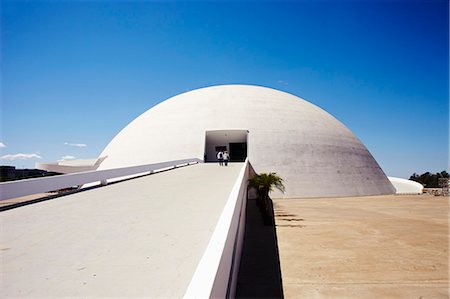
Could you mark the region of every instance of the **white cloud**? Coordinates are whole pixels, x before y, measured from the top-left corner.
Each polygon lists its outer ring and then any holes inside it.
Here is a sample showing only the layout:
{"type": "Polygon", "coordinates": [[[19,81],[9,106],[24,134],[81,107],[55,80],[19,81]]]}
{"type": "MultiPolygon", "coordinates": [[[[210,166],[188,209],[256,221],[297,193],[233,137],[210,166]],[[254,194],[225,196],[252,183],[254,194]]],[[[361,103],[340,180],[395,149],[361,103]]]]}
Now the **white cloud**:
{"type": "Polygon", "coordinates": [[[289,83],[285,81],[281,80],[278,80],[277,83],[283,85],[287,85],[285,86],[289,85],[289,83]]]}
{"type": "Polygon", "coordinates": [[[36,154],[27,154],[20,153],[16,154],[11,154],[5,155],[0,157],[0,159],[5,160],[16,160],[18,159],[22,160],[33,159],[33,158],[38,159],[42,159],[42,157],[36,154]]]}
{"type": "Polygon", "coordinates": [[[70,155],[64,155],[66,156],[62,156],[60,160],[57,161],[62,161],[71,160],[75,159],[75,157],[70,155]]]}
{"type": "Polygon", "coordinates": [[[6,148],[6,145],[2,142],[0,142],[0,148],[6,148]]]}
{"type": "Polygon", "coordinates": [[[76,147],[87,147],[87,144],[79,143],[71,143],[65,142],[64,145],[66,145],[76,147]]]}

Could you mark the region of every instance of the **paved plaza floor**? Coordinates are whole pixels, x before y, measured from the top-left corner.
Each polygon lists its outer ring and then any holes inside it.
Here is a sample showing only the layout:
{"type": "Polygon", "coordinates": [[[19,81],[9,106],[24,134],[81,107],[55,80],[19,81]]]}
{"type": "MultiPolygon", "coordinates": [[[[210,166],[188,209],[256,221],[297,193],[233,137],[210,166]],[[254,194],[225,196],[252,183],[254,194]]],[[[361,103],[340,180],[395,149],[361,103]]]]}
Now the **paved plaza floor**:
{"type": "Polygon", "coordinates": [[[274,205],[283,290],[285,298],[423,298],[449,298],[449,260],[448,256],[449,240],[449,226],[448,219],[449,205],[448,198],[428,196],[391,196],[356,197],[350,198],[276,199],[274,205]]]}

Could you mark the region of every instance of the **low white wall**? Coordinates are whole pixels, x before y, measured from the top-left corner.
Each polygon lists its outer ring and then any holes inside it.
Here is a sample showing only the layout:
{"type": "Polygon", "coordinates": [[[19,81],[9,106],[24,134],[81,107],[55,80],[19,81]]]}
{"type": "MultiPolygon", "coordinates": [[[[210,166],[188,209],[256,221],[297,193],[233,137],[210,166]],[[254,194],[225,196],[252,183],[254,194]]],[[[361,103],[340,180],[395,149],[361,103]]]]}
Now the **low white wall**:
{"type": "Polygon", "coordinates": [[[197,268],[185,294],[183,298],[234,298],[235,294],[245,227],[245,211],[247,188],[247,183],[249,176],[249,164],[247,159],[232,190],[205,252],[197,268]]]}
{"type": "Polygon", "coordinates": [[[0,200],[4,200],[28,195],[62,189],[81,185],[94,182],[106,181],[106,180],[114,178],[140,175],[164,169],[201,162],[201,160],[197,158],[192,158],[190,159],[177,160],[158,163],[136,166],[103,170],[97,171],[90,171],[47,177],[28,179],[16,181],[0,183],[0,200]]]}

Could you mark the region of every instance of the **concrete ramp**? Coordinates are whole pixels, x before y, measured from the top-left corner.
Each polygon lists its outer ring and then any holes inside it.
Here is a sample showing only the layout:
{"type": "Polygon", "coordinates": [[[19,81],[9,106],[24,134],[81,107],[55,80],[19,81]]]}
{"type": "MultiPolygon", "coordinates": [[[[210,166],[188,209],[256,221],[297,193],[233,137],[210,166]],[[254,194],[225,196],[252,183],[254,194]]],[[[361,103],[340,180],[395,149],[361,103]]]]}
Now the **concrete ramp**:
{"type": "Polygon", "coordinates": [[[0,297],[117,297],[178,298],[182,297],[207,246],[226,201],[244,163],[232,163],[227,167],[221,167],[216,164],[199,164],[143,177],[10,210],[0,213],[1,237],[0,249],[1,260],[0,297]]]}

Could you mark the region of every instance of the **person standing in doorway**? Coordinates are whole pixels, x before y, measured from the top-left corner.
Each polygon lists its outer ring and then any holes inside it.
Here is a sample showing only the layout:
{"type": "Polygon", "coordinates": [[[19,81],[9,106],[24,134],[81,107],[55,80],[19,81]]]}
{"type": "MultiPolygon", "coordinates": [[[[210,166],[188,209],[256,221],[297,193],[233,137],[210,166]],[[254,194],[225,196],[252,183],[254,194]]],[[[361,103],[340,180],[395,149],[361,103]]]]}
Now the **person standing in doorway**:
{"type": "Polygon", "coordinates": [[[229,162],[230,157],[227,152],[226,150],[223,154],[223,159],[225,167],[226,166],[228,165],[228,160],[229,162]]]}
{"type": "Polygon", "coordinates": [[[217,154],[217,158],[219,162],[219,165],[222,166],[223,166],[223,155],[224,155],[222,151],[219,151],[217,154]]]}

